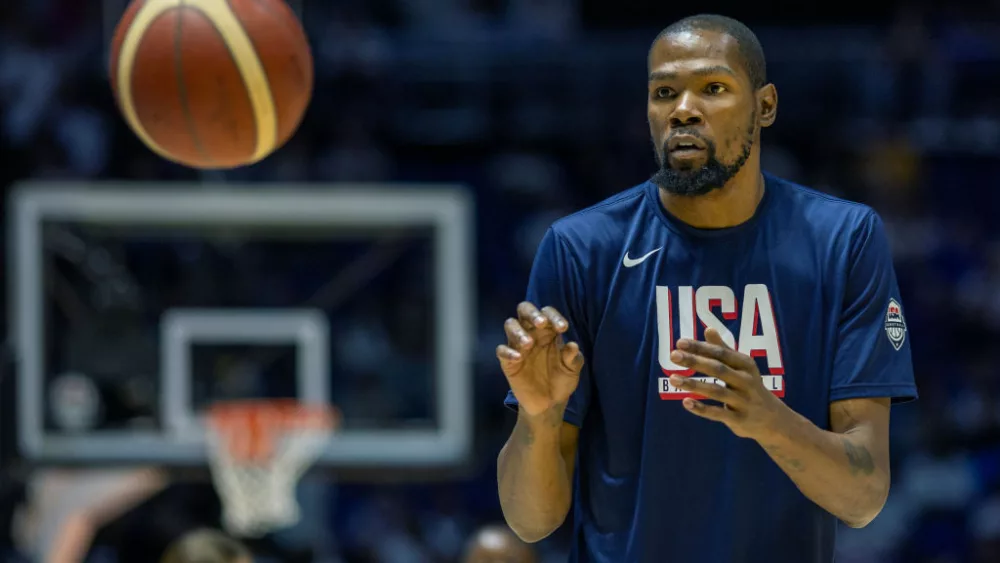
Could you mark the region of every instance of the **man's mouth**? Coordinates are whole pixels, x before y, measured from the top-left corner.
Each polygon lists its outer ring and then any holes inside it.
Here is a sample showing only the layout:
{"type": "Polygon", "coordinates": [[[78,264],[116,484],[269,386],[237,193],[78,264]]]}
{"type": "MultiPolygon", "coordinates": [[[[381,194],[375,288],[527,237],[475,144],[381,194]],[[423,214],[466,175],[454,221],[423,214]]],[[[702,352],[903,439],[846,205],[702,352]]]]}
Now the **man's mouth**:
{"type": "Polygon", "coordinates": [[[679,145],[678,147],[671,149],[669,153],[671,156],[678,157],[695,156],[700,154],[704,152],[704,149],[698,148],[692,145],[679,145]]]}
{"type": "Polygon", "coordinates": [[[670,139],[667,145],[667,150],[670,156],[680,158],[697,156],[704,152],[707,148],[704,142],[700,139],[692,135],[677,135],[670,139]]]}

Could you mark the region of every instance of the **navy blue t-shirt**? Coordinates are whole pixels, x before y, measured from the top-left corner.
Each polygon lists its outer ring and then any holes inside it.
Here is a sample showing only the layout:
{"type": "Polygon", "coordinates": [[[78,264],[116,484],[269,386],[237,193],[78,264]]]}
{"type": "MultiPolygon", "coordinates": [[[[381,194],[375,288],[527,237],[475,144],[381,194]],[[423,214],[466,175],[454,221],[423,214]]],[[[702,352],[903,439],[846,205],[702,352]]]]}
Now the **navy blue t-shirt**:
{"type": "MultiPolygon", "coordinates": [[[[756,358],[766,385],[792,409],[827,430],[831,401],[865,397],[891,397],[894,403],[916,399],[910,344],[888,243],[881,220],[871,208],[817,192],[767,174],[765,192],[753,218],[737,227],[707,230],[692,228],[664,211],[656,186],[649,181],[554,223],[540,242],[526,295],[536,306],[555,306],[571,323],[566,339],[578,341],[587,360],[579,384],[566,409],[565,420],[580,428],[574,492],[572,563],[830,563],[833,559],[837,519],[804,496],[755,441],[736,437],[725,425],[687,413],[666,376],[671,373],[694,375],[669,361],[669,352],[680,337],[703,339],[705,326],[717,327],[731,346],[756,358]]],[[[516,399],[508,392],[506,404],[516,409],[516,399]]]]}

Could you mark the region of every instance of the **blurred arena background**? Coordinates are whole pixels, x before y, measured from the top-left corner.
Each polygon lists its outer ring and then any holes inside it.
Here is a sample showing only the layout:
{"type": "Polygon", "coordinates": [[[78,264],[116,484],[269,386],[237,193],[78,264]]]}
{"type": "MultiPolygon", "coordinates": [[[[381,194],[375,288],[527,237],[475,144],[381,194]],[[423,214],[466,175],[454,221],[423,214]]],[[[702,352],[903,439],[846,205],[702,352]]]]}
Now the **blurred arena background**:
{"type": "MultiPolygon", "coordinates": [[[[250,543],[262,561],[423,563],[459,561],[468,537],[500,519],[494,460],[514,421],[502,404],[506,386],[493,354],[505,319],[522,296],[536,242],[552,220],[646,179],[654,165],[644,112],[646,49],[657,31],[675,18],[712,11],[741,19],[758,32],[781,97],[778,124],[764,133],[764,167],[782,176],[875,207],[889,227],[908,316],[921,400],[893,410],[893,487],[887,506],[872,526],[840,534],[838,563],[995,563],[1000,560],[1000,287],[1000,40],[1000,3],[987,1],[751,4],[736,2],[664,3],[585,0],[303,0],[295,3],[314,49],[318,85],[304,124],[290,144],[262,164],[232,172],[203,174],[163,162],[142,146],[117,114],[106,79],[107,34],[125,3],[37,0],[0,4],[0,184],[3,188],[5,319],[4,371],[0,384],[0,561],[149,563],[185,530],[220,526],[220,504],[198,448],[168,447],[158,440],[200,406],[218,398],[298,396],[337,404],[343,412],[343,442],[326,454],[300,488],[301,524],[250,543]],[[172,345],[164,317],[188,326],[172,345]],[[220,325],[197,315],[206,309],[224,317],[220,325]]],[[[558,533],[536,546],[544,562],[564,560],[566,534],[558,533]]]]}

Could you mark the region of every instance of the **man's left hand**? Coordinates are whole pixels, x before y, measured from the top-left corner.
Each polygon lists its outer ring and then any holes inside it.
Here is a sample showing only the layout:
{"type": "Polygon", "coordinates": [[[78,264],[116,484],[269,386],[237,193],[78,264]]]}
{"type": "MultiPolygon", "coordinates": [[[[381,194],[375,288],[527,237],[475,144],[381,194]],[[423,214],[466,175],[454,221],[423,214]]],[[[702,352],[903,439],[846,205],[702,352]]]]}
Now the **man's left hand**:
{"type": "Polygon", "coordinates": [[[688,411],[706,419],[722,422],[737,436],[758,440],[765,438],[781,427],[781,423],[791,412],[788,406],[764,386],[758,367],[751,357],[734,350],[727,346],[716,329],[708,328],[705,332],[705,342],[681,338],[677,343],[677,349],[671,353],[671,361],[722,381],[725,386],[676,375],[670,376],[670,384],[690,393],[720,402],[723,406],[712,406],[691,398],[685,398],[682,403],[688,411]]]}

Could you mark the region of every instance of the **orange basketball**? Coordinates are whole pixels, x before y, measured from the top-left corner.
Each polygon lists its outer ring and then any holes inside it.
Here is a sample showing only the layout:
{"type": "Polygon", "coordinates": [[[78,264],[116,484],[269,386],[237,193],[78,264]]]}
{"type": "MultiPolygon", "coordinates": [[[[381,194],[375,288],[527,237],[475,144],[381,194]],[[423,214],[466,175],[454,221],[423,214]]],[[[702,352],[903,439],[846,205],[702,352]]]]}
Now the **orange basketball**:
{"type": "Polygon", "coordinates": [[[132,0],[116,29],[111,50],[110,77],[117,104],[132,131],[154,152],[172,161],[198,169],[227,169],[259,162],[287,142],[300,124],[311,97],[314,81],[312,56],[301,23],[283,0],[132,0]]]}

